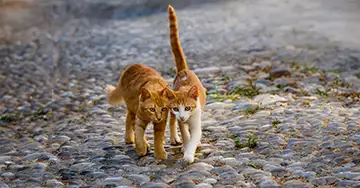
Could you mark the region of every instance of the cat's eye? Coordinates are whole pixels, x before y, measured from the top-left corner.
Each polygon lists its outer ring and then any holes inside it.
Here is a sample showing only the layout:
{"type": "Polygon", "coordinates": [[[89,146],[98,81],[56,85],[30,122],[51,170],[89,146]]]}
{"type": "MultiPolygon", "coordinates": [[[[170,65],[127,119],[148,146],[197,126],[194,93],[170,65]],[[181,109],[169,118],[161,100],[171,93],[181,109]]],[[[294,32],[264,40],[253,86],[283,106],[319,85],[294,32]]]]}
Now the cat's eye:
{"type": "Polygon", "coordinates": [[[177,112],[180,110],[176,107],[174,107],[173,110],[177,112]]]}
{"type": "Polygon", "coordinates": [[[190,111],[191,109],[191,107],[187,107],[189,106],[185,107],[185,111],[190,111]]]}
{"type": "Polygon", "coordinates": [[[149,111],[154,112],[156,111],[155,108],[149,108],[149,111]]]}
{"type": "Polygon", "coordinates": [[[163,108],[162,109],[163,112],[167,110],[167,108],[165,107],[163,108]]]}

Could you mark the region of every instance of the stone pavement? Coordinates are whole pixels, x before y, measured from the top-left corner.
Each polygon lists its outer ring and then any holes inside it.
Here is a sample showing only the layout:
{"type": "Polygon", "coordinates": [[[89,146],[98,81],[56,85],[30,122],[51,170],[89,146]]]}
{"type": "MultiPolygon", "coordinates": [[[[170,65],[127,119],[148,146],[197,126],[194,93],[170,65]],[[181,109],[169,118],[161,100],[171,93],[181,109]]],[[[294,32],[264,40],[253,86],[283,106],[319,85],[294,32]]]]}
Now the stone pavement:
{"type": "MultiPolygon", "coordinates": [[[[226,3],[204,3],[182,8],[177,11],[180,25],[180,36],[191,68],[198,74],[208,91],[208,102],[204,111],[202,144],[198,149],[196,162],[189,165],[182,163],[180,146],[171,146],[167,132],[166,149],[170,158],[164,161],[154,160],[153,152],[139,159],[132,145],[125,145],[124,140],[126,110],[123,105],[111,106],[105,102],[104,84],[115,84],[123,67],[132,63],[144,63],[158,70],[171,83],[175,73],[168,42],[167,17],[165,11],[129,19],[115,18],[99,19],[84,17],[68,20],[59,27],[37,29],[40,37],[30,42],[0,44],[1,72],[0,187],[139,187],[143,188],[170,187],[360,187],[360,58],[358,48],[344,48],[347,44],[329,44],[313,33],[303,33],[297,43],[275,32],[275,38],[258,36],[269,34],[274,30],[252,33],[257,27],[250,24],[248,29],[236,24],[242,17],[243,4],[247,2],[249,7],[256,6],[246,1],[226,1],[226,3]],[[274,45],[274,40],[287,45],[274,45]],[[234,19],[231,14],[237,15],[239,20],[234,19]],[[222,13],[226,8],[230,11],[222,13]]],[[[153,142],[151,126],[146,132],[152,146],[153,142]]]]}

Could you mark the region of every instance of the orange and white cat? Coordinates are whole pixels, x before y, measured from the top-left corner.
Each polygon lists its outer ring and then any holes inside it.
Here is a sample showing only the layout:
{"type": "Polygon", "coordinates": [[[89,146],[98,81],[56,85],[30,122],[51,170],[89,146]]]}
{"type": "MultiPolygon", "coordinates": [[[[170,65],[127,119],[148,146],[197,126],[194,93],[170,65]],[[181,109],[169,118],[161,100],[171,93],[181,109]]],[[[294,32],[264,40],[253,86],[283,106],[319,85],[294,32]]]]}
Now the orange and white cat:
{"type": "Polygon", "coordinates": [[[144,156],[150,150],[150,146],[145,137],[144,132],[148,124],[152,121],[154,129],[154,154],[157,159],[167,159],[167,154],[164,148],[164,135],[169,111],[168,107],[169,101],[167,93],[171,92],[166,81],[162,78],[158,72],[147,66],[140,64],[133,64],[126,68],[122,73],[120,79],[116,88],[110,85],[106,85],[106,89],[108,97],[109,104],[118,104],[125,101],[127,108],[126,127],[125,140],[127,144],[135,143],[136,150],[139,156],[144,156]]]}
{"type": "MultiPolygon", "coordinates": [[[[183,142],[184,160],[190,163],[194,162],[194,158],[197,147],[200,142],[202,136],[201,121],[201,116],[206,100],[206,90],[202,85],[195,73],[188,68],[184,53],[180,44],[176,17],[174,9],[169,4],[168,10],[170,33],[170,42],[172,51],[175,61],[177,73],[173,83],[174,83],[174,91],[167,92],[170,103],[171,116],[170,127],[176,127],[175,122],[175,117],[176,118],[180,129],[183,142]]],[[[169,136],[174,137],[174,133],[169,136]]]]}

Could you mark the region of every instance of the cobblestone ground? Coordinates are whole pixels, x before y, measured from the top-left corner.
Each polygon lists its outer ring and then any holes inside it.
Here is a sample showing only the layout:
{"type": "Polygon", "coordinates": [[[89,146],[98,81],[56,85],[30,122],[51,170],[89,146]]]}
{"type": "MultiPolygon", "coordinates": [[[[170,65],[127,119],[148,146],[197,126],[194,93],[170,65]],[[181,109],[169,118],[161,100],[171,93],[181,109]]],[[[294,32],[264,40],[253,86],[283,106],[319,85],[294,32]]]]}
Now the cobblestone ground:
{"type": "MultiPolygon", "coordinates": [[[[234,34],[230,36],[231,30],[218,34],[224,38],[216,38],[215,26],[209,22],[199,25],[186,26],[180,20],[184,47],[189,60],[189,65],[199,76],[208,91],[208,97],[203,119],[203,137],[194,164],[183,164],[180,146],[171,146],[167,132],[166,149],[170,158],[164,161],[154,160],[153,152],[139,159],[132,145],[125,145],[124,140],[126,111],[124,106],[110,106],[105,101],[104,84],[115,84],[123,67],[132,63],[144,63],[158,70],[170,83],[175,75],[168,42],[167,17],[165,12],[133,19],[115,19],[99,20],[84,18],[70,20],[56,32],[52,31],[31,42],[0,45],[1,72],[0,181],[0,187],[139,187],[143,188],[172,187],[360,187],[360,65],[358,52],[333,45],[327,47],[305,46],[266,47],[258,40],[255,46],[231,42],[226,38],[237,37],[235,32],[241,29],[233,26],[234,34]],[[192,27],[191,32],[187,33],[186,27],[192,27]]],[[[179,19],[195,19],[197,24],[204,19],[195,7],[186,12],[178,11],[179,19]]],[[[206,9],[215,13],[222,10],[206,4],[206,9]]],[[[146,133],[152,146],[153,138],[150,126],[146,133]]],[[[225,6],[229,8],[235,6],[230,0],[225,6]]],[[[259,38],[251,35],[254,40],[259,38]]]]}

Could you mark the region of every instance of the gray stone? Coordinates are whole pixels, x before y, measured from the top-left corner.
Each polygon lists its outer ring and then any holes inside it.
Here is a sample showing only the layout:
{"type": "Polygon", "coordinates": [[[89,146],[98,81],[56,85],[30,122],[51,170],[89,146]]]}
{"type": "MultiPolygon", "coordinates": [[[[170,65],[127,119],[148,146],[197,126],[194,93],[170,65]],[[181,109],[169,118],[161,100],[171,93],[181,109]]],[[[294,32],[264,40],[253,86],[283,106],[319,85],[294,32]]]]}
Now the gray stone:
{"type": "Polygon", "coordinates": [[[220,174],[219,173],[220,181],[218,181],[222,184],[234,184],[239,181],[241,181],[245,179],[244,176],[243,176],[235,171],[228,171],[224,172],[220,174]]]}
{"type": "Polygon", "coordinates": [[[9,186],[8,185],[4,183],[0,183],[0,188],[9,188],[9,186]]]}
{"type": "Polygon", "coordinates": [[[284,183],[285,187],[290,188],[310,188],[314,187],[314,186],[308,183],[305,183],[301,181],[297,180],[291,180],[287,181],[284,183]]]}
{"type": "Polygon", "coordinates": [[[259,104],[260,104],[260,108],[261,108],[277,103],[287,102],[288,100],[283,97],[278,96],[280,95],[265,94],[262,94],[255,96],[253,100],[259,104]]]}
{"type": "Polygon", "coordinates": [[[167,188],[168,186],[167,184],[163,183],[152,182],[148,182],[143,184],[139,187],[142,188],[167,188]]]}
{"type": "Polygon", "coordinates": [[[219,175],[220,174],[224,172],[228,172],[233,171],[231,172],[236,172],[236,170],[230,166],[228,165],[224,165],[226,166],[216,167],[214,168],[209,172],[214,173],[215,173],[219,175]]]}
{"type": "Polygon", "coordinates": [[[313,179],[311,182],[312,184],[316,186],[327,185],[333,185],[338,183],[339,181],[339,179],[335,177],[329,176],[325,176],[327,177],[322,177],[313,179]]]}
{"type": "Polygon", "coordinates": [[[53,143],[57,143],[61,145],[62,144],[63,144],[68,141],[72,139],[71,138],[67,136],[61,135],[57,136],[52,136],[50,139],[51,142],[53,143]]]}
{"type": "Polygon", "coordinates": [[[273,64],[269,61],[260,61],[262,62],[257,62],[251,65],[257,68],[262,69],[270,68],[272,65],[273,64]]]}
{"type": "Polygon", "coordinates": [[[5,172],[1,174],[1,177],[5,178],[10,179],[14,178],[16,176],[11,172],[5,172]]]}
{"type": "Polygon", "coordinates": [[[58,181],[59,180],[53,179],[48,180],[46,182],[46,186],[49,187],[59,188],[60,187],[64,187],[64,184],[63,183],[58,181]]]}
{"type": "Polygon", "coordinates": [[[174,184],[172,184],[172,187],[177,188],[192,188],[196,187],[196,184],[191,181],[186,181],[182,182],[178,182],[174,184]]]}
{"type": "Polygon", "coordinates": [[[272,78],[288,77],[292,76],[291,75],[291,71],[287,69],[274,69],[276,70],[272,70],[270,74],[272,78]]]}
{"type": "Polygon", "coordinates": [[[202,181],[202,182],[206,184],[216,184],[217,182],[217,180],[213,178],[207,178],[202,181]]]}
{"type": "Polygon", "coordinates": [[[258,128],[258,129],[260,132],[264,132],[269,130],[272,129],[272,125],[268,124],[264,125],[258,128]]]}
{"type": "Polygon", "coordinates": [[[239,103],[231,110],[236,111],[251,111],[255,110],[260,106],[256,103],[239,103]]]}
{"type": "Polygon", "coordinates": [[[212,102],[214,103],[207,104],[206,107],[208,109],[216,110],[217,109],[230,109],[234,107],[236,105],[232,103],[216,102],[212,102]]]}
{"type": "Polygon", "coordinates": [[[108,177],[110,178],[106,178],[104,181],[104,185],[112,184],[119,185],[132,185],[132,182],[129,180],[125,178],[121,177],[108,177]]]}
{"type": "Polygon", "coordinates": [[[210,188],[214,187],[210,184],[206,183],[200,183],[195,186],[197,188],[210,188]]]}
{"type": "Polygon", "coordinates": [[[188,168],[187,166],[187,171],[191,171],[196,170],[200,171],[204,170],[205,171],[209,171],[214,168],[213,166],[202,162],[198,162],[196,163],[195,163],[191,165],[188,168]]]}
{"type": "Polygon", "coordinates": [[[128,176],[127,175],[127,179],[128,179],[135,182],[138,185],[142,185],[140,184],[146,183],[150,181],[150,178],[148,176],[140,174],[133,174],[128,176]]]}
{"type": "Polygon", "coordinates": [[[23,160],[28,161],[32,161],[40,159],[47,159],[49,158],[48,154],[44,153],[31,153],[33,154],[29,154],[23,157],[23,160]]]}
{"type": "Polygon", "coordinates": [[[341,172],[335,175],[338,176],[336,177],[343,178],[351,180],[360,180],[360,172],[341,172]]]}

